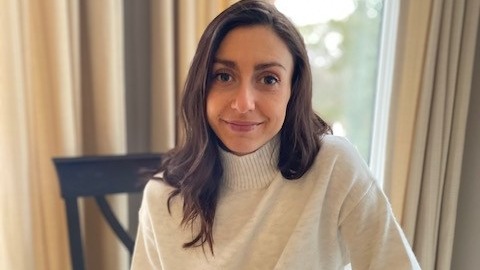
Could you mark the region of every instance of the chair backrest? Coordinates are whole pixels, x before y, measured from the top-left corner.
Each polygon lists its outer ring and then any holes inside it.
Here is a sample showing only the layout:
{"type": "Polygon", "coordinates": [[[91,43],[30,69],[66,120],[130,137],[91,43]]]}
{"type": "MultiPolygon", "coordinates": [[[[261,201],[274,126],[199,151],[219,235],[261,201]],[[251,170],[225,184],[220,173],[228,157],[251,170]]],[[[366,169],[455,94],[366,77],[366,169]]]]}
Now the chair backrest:
{"type": "Polygon", "coordinates": [[[78,209],[77,198],[84,197],[94,197],[101,212],[116,235],[129,251],[131,256],[133,251],[134,241],[120,223],[107,202],[105,195],[123,193],[137,193],[142,191],[147,181],[148,173],[154,171],[159,167],[161,159],[161,154],[126,154],[128,155],[106,156],[70,157],[53,158],[54,163],[60,184],[61,194],[64,199],[66,205],[66,209],[72,266],[74,270],[81,270],[85,269],[84,262],[84,254],[82,244],[82,233],[80,227],[79,213],[78,209]]]}

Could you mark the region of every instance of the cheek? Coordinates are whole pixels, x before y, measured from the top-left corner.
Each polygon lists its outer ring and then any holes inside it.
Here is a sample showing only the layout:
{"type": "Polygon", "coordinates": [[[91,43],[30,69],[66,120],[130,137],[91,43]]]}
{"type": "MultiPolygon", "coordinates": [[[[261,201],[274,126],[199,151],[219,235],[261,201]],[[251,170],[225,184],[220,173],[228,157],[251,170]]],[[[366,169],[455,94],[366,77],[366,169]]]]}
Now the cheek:
{"type": "Polygon", "coordinates": [[[287,109],[287,107],[291,97],[291,90],[289,90],[278,104],[282,104],[278,106],[279,110],[281,110],[283,112],[283,116],[285,117],[287,109]]]}
{"type": "Polygon", "coordinates": [[[276,115],[279,115],[278,120],[278,124],[281,126],[279,127],[283,126],[284,123],[286,118],[286,105],[285,107],[281,107],[283,108],[277,112],[278,114],[276,115]]]}
{"type": "Polygon", "coordinates": [[[284,123],[287,112],[287,105],[289,100],[289,96],[288,96],[276,99],[272,99],[268,101],[268,109],[270,118],[275,121],[275,126],[281,127],[284,123]]]}

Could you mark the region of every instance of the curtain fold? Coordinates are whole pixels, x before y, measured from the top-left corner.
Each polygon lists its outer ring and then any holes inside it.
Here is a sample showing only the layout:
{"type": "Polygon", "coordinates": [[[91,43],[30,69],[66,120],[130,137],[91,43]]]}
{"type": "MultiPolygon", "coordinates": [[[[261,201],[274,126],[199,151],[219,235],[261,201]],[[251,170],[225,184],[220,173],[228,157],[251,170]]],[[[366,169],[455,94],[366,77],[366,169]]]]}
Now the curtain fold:
{"type": "Polygon", "coordinates": [[[0,167],[0,177],[2,185],[0,192],[0,268],[5,269],[11,268],[24,269],[32,269],[35,262],[31,260],[24,260],[22,256],[34,258],[34,250],[32,246],[33,241],[31,232],[31,210],[29,206],[28,163],[28,152],[26,131],[26,109],[24,89],[24,57],[22,53],[22,25],[20,15],[22,11],[18,2],[3,0],[0,11],[0,37],[2,41],[0,45],[0,167]],[[8,233],[13,227],[19,228],[24,233],[8,233]],[[23,256],[19,255],[19,250],[23,250],[23,256]],[[18,144],[17,139],[23,142],[18,144]]]}
{"type": "Polygon", "coordinates": [[[71,104],[73,92],[63,92],[64,88],[74,89],[75,83],[72,76],[76,67],[68,44],[71,22],[64,12],[72,8],[66,2],[48,1],[19,1],[3,0],[1,12],[2,23],[0,53],[0,72],[3,76],[0,81],[0,90],[1,109],[0,156],[2,187],[0,210],[2,218],[0,250],[0,269],[66,269],[69,264],[69,255],[66,246],[66,230],[63,204],[50,158],[59,154],[74,154],[78,149],[78,131],[71,118],[77,115],[75,108],[67,105],[71,104]],[[58,114],[59,109],[64,110],[64,114],[58,114]]]}
{"type": "Polygon", "coordinates": [[[175,2],[171,0],[169,1],[152,1],[151,10],[151,38],[152,49],[151,53],[152,61],[150,70],[152,79],[150,107],[151,107],[149,124],[151,128],[150,139],[151,150],[161,152],[168,150],[175,145],[176,127],[176,89],[175,76],[176,72],[175,53],[176,48],[174,35],[175,35],[175,2]],[[167,130],[171,132],[164,132],[167,130]]]}
{"type": "Polygon", "coordinates": [[[389,117],[389,128],[387,138],[387,148],[386,152],[392,154],[386,155],[384,189],[390,199],[392,206],[397,217],[401,220],[403,213],[403,206],[405,194],[409,161],[411,153],[414,128],[415,115],[419,96],[424,57],[426,49],[427,37],[432,0],[426,0],[424,1],[402,1],[400,6],[398,28],[398,33],[393,82],[391,106],[389,117]]]}
{"type": "Polygon", "coordinates": [[[387,192],[391,195],[394,209],[401,218],[401,223],[423,269],[450,269],[459,185],[470,91],[473,72],[473,62],[480,5],[478,0],[434,0],[430,1],[405,1],[400,22],[407,25],[401,34],[398,59],[403,59],[397,62],[397,87],[393,90],[395,95],[390,132],[390,152],[394,154],[388,161],[387,192]],[[419,71],[419,76],[411,73],[419,71]],[[416,42],[419,47],[413,47],[416,42]]]}
{"type": "MultiPolygon", "coordinates": [[[[79,98],[81,105],[81,120],[79,124],[82,129],[82,155],[122,154],[126,152],[126,127],[124,63],[123,3],[119,1],[77,1],[79,22],[81,94],[79,98]]],[[[87,269],[125,269],[128,265],[127,257],[128,253],[118,241],[99,212],[98,208],[92,199],[84,199],[81,203],[83,213],[82,224],[85,232],[84,239],[86,264],[87,269]]],[[[127,201],[125,196],[110,196],[109,201],[121,221],[126,222],[127,216],[127,201]]]]}

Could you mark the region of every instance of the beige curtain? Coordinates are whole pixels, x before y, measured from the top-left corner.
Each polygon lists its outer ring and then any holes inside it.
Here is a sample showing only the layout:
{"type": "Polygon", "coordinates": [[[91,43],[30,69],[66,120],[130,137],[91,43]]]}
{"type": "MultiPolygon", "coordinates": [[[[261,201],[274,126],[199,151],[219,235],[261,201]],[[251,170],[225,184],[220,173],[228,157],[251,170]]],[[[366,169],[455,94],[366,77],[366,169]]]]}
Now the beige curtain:
{"type": "MultiPolygon", "coordinates": [[[[61,0],[0,0],[0,184],[0,269],[28,270],[33,269],[70,269],[70,262],[64,208],[52,163],[51,157],[93,154],[118,154],[127,152],[127,134],[140,131],[126,128],[128,101],[125,97],[125,43],[124,26],[125,1],[117,0],[102,1],[90,0],[65,1],[61,0]]],[[[148,123],[149,151],[164,151],[175,144],[176,102],[200,33],[208,21],[232,1],[213,0],[149,1],[151,55],[148,70],[152,74],[149,89],[151,104],[145,104],[149,108],[148,123]]],[[[88,269],[128,269],[128,262],[125,250],[116,242],[90,202],[86,201],[83,206],[83,225],[87,233],[85,241],[88,269]]],[[[111,199],[115,210],[125,218],[127,205],[124,196],[111,199]]]]}
{"type": "MultiPolygon", "coordinates": [[[[113,1],[25,1],[3,0],[2,5],[1,55],[1,73],[7,75],[1,80],[0,97],[2,104],[1,122],[2,130],[0,136],[1,144],[0,163],[6,166],[0,171],[3,185],[1,211],[2,220],[0,269],[69,269],[70,265],[64,210],[51,158],[55,156],[66,156],[87,154],[120,153],[125,152],[124,104],[122,79],[123,75],[121,16],[121,3],[113,1]],[[81,19],[81,14],[90,14],[81,19]]],[[[96,219],[85,204],[85,228],[94,228],[93,234],[98,236],[94,246],[99,253],[107,251],[105,242],[111,242],[113,238],[103,233],[106,227],[101,224],[91,224],[96,219]]]]}
{"type": "Polygon", "coordinates": [[[77,154],[81,151],[79,121],[80,117],[78,103],[79,85],[78,76],[79,68],[77,54],[71,45],[76,35],[71,30],[76,24],[65,13],[74,12],[75,8],[63,3],[33,1],[27,2],[2,0],[0,7],[0,56],[0,103],[0,164],[1,193],[0,214],[1,218],[0,269],[67,269],[69,258],[66,246],[66,230],[62,205],[56,180],[50,161],[51,156],[62,154],[77,154]]]}
{"type": "MultiPolygon", "coordinates": [[[[81,93],[78,100],[80,104],[82,118],[79,125],[82,129],[82,154],[120,154],[126,152],[125,101],[124,93],[125,89],[124,81],[123,42],[124,37],[122,29],[123,17],[123,4],[119,1],[79,1],[74,4],[78,9],[78,13],[72,16],[77,17],[79,28],[74,30],[78,32],[80,61],[80,85],[81,93]]],[[[85,253],[87,269],[123,269],[127,264],[126,257],[127,253],[115,239],[91,200],[85,200],[83,224],[85,232],[85,253]]],[[[126,219],[126,198],[117,196],[110,199],[114,208],[122,219],[126,219]]]]}
{"type": "Polygon", "coordinates": [[[391,199],[395,211],[410,241],[423,269],[450,269],[456,215],[456,211],[466,124],[473,69],[473,62],[480,5],[480,0],[438,0],[418,1],[410,0],[401,2],[399,29],[399,42],[397,48],[396,76],[390,120],[388,152],[393,154],[387,159],[385,188],[391,199]]]}

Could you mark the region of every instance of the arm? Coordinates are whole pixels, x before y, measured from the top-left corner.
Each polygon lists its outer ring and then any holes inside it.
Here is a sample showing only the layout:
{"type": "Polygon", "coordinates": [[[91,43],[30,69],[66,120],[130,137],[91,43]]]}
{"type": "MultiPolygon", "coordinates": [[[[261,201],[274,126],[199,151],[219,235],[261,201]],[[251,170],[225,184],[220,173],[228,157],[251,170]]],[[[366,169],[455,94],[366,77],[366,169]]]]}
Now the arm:
{"type": "Polygon", "coordinates": [[[139,225],[136,238],[135,247],[132,259],[131,270],[146,270],[151,269],[160,270],[162,269],[160,260],[157,252],[157,248],[155,242],[154,235],[151,230],[150,225],[151,227],[150,219],[148,214],[148,210],[142,208],[140,211],[139,225]]]}
{"type": "Polygon", "coordinates": [[[421,269],[400,227],[394,217],[390,205],[385,196],[375,182],[372,183],[365,194],[340,223],[340,232],[346,244],[350,257],[352,269],[421,269]]]}

